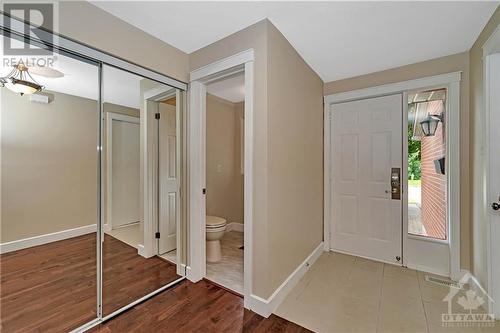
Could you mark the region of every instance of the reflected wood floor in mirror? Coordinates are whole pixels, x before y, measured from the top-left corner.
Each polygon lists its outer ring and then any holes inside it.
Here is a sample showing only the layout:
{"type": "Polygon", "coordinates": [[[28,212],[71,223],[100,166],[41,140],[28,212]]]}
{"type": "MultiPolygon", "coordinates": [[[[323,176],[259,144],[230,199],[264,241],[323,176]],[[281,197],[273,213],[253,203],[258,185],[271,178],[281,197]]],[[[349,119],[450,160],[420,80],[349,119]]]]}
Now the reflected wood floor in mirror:
{"type": "Polygon", "coordinates": [[[171,332],[243,332],[247,333],[260,332],[277,332],[303,333],[311,331],[275,315],[265,318],[243,308],[243,299],[239,296],[229,292],[209,281],[203,280],[195,284],[185,280],[177,285],[132,308],[126,312],[91,330],[92,333],[156,332],[166,333],[171,332]]]}
{"type": "MultiPolygon", "coordinates": [[[[0,255],[0,276],[1,280],[0,301],[1,312],[0,331],[4,332],[67,332],[95,318],[96,314],[96,233],[86,235],[0,255]]],[[[125,305],[178,278],[174,265],[156,257],[146,259],[138,255],[136,249],[108,235],[105,235],[104,250],[104,313],[109,313],[125,305]]]]}
{"type": "Polygon", "coordinates": [[[103,317],[130,303],[179,278],[176,272],[176,266],[169,262],[156,256],[146,259],[137,254],[137,249],[119,240],[106,234],[103,246],[103,317]]]}

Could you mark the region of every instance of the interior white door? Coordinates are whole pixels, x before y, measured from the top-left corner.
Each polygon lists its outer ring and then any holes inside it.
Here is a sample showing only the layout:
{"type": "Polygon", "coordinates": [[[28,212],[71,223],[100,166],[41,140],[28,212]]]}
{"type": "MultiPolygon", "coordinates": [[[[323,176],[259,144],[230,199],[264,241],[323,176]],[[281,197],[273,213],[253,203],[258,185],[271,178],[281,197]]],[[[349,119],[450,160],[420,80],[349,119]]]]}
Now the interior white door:
{"type": "Polygon", "coordinates": [[[500,123],[500,92],[500,53],[495,53],[486,57],[486,76],[487,82],[486,103],[488,104],[489,116],[488,122],[489,126],[489,153],[488,179],[486,183],[488,184],[488,211],[490,222],[490,233],[485,237],[490,237],[489,246],[489,251],[490,256],[489,261],[490,276],[489,281],[491,285],[488,289],[493,301],[491,305],[494,315],[500,318],[500,217],[500,151],[498,147],[500,142],[500,131],[497,130],[500,123]]]}
{"type": "Polygon", "coordinates": [[[179,205],[179,177],[177,169],[177,153],[176,106],[171,105],[164,103],[159,103],[159,111],[160,115],[159,126],[159,166],[160,196],[160,216],[159,227],[160,235],[158,248],[159,255],[176,249],[177,225],[177,221],[180,217],[178,209],[179,205]]]}
{"type": "Polygon", "coordinates": [[[401,200],[391,198],[391,169],[402,167],[402,94],[397,94],[342,103],[332,105],[330,109],[331,147],[331,213],[331,242],[330,246],[332,250],[392,263],[401,263],[402,229],[402,209],[401,200]]]}
{"type": "MultiPolygon", "coordinates": [[[[111,140],[112,148],[112,162],[111,175],[112,179],[111,216],[111,224],[113,228],[140,221],[140,131],[139,118],[131,121],[110,118],[112,122],[111,140]]],[[[130,119],[135,119],[131,116],[130,119]]]]}

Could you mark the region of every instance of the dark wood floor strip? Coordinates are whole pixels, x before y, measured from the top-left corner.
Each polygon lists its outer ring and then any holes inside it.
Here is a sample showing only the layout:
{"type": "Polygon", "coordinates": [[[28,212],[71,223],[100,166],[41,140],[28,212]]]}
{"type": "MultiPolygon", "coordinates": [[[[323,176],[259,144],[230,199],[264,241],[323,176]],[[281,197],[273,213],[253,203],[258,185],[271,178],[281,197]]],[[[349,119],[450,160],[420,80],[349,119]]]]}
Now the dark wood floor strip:
{"type": "MultiPolygon", "coordinates": [[[[96,234],[86,235],[0,255],[0,305],[1,309],[0,324],[0,332],[67,332],[95,318],[96,314],[96,234]]],[[[104,313],[108,314],[178,278],[175,265],[155,257],[146,259],[138,255],[136,249],[108,235],[105,235],[103,259],[104,263],[103,280],[103,305],[104,313]]]]}
{"type": "Polygon", "coordinates": [[[140,304],[121,315],[93,329],[91,333],[154,332],[237,332],[280,332],[301,333],[310,331],[275,315],[265,318],[243,308],[243,299],[206,280],[194,284],[188,281],[184,281],[172,288],[140,304]]]}

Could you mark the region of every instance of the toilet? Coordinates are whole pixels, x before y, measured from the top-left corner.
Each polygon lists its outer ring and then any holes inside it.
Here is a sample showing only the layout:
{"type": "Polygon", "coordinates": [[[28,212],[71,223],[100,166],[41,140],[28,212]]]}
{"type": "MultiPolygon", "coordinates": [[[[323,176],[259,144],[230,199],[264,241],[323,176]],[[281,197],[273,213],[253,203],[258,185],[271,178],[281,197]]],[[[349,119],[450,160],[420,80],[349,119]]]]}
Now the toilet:
{"type": "Polygon", "coordinates": [[[225,232],[227,222],[224,218],[216,216],[210,216],[206,215],[206,260],[209,262],[216,262],[220,261],[222,257],[221,252],[221,247],[220,240],[223,236],[225,232]]]}

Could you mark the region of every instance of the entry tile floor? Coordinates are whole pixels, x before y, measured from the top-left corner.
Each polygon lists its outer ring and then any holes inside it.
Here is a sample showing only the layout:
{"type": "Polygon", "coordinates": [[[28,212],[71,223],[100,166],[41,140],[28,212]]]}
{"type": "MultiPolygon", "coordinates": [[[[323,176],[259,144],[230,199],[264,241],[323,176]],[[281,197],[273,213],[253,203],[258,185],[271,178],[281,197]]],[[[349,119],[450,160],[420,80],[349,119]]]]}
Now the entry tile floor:
{"type": "MultiPolygon", "coordinates": [[[[276,310],[275,314],[315,332],[399,332],[425,333],[444,332],[500,332],[500,324],[497,320],[495,327],[442,327],[441,314],[448,312],[448,303],[442,300],[451,291],[448,287],[425,281],[426,273],[356,257],[332,252],[323,254],[305,275],[276,310]]],[[[468,313],[457,302],[458,298],[465,295],[465,290],[460,290],[453,300],[452,305],[453,313],[468,313]]]]}
{"type": "Polygon", "coordinates": [[[243,295],[243,264],[244,252],[242,248],[244,240],[243,232],[230,231],[225,233],[221,241],[222,260],[220,262],[214,263],[207,262],[206,269],[206,273],[207,279],[238,293],[243,295]]]}

